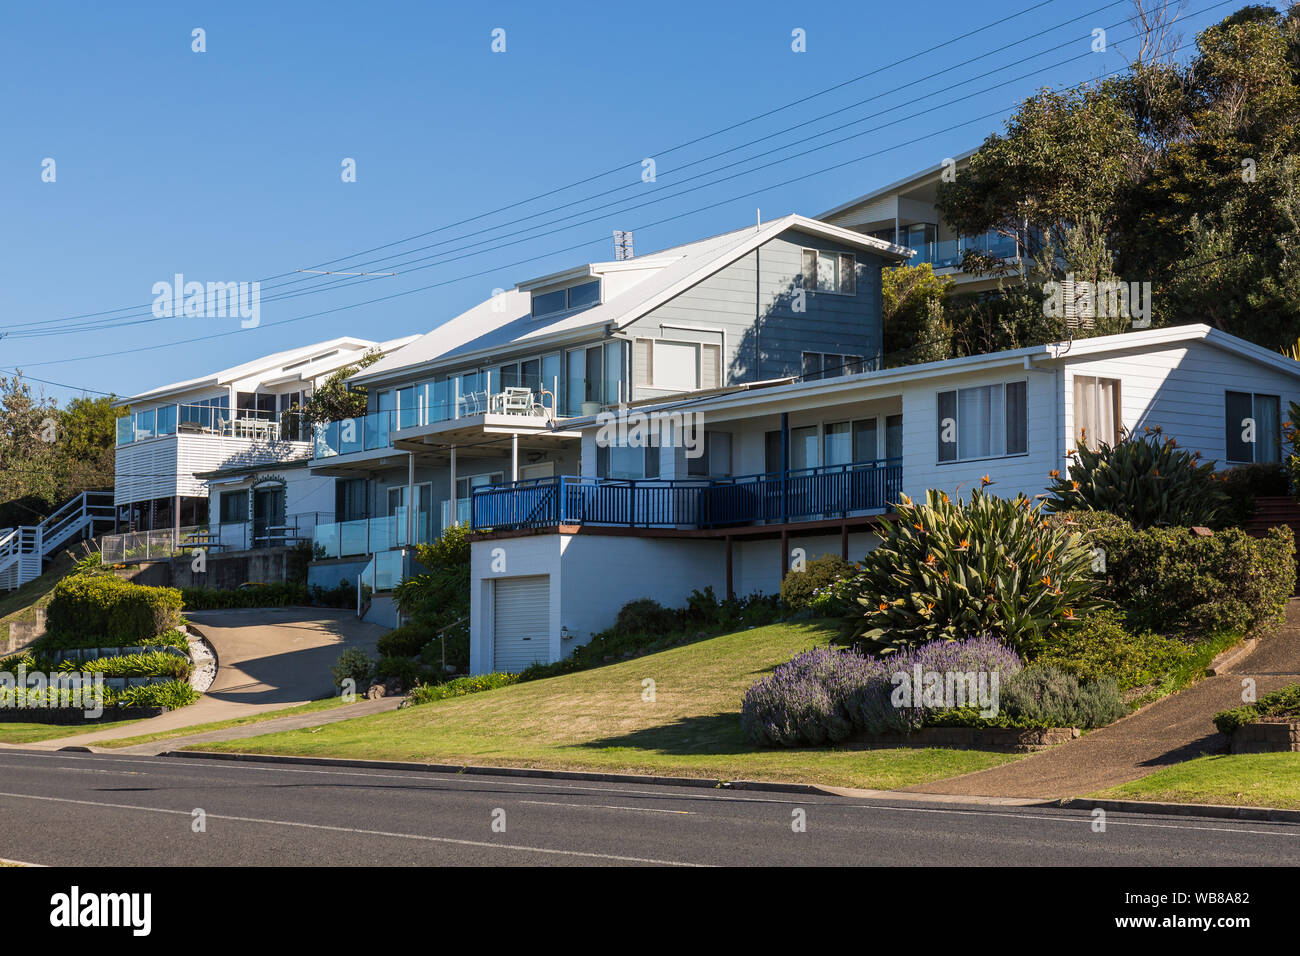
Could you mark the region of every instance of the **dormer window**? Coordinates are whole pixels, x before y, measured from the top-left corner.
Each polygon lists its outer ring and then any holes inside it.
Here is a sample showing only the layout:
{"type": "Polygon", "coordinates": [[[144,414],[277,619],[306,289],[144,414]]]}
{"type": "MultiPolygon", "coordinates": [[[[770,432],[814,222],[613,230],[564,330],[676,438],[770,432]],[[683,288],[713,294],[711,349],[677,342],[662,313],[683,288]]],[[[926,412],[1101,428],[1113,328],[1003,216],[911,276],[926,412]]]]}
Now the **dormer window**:
{"type": "Polygon", "coordinates": [[[532,317],[538,317],[590,307],[600,302],[600,279],[545,293],[532,293],[532,317]]]}

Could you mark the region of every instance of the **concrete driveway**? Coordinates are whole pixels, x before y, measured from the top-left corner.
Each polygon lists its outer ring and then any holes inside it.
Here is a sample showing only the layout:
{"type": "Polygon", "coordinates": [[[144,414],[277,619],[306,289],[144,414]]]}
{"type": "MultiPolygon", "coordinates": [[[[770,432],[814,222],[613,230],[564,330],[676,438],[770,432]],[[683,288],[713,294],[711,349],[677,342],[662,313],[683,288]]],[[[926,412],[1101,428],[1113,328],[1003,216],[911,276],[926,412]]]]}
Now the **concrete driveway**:
{"type": "Polygon", "coordinates": [[[157,717],[109,730],[101,730],[24,745],[28,749],[57,749],[69,746],[83,746],[92,742],[167,731],[209,722],[222,721],[290,707],[334,694],[331,669],[343,649],[358,648],[375,657],[377,640],[387,629],[358,620],[351,610],[291,607],[185,612],[194,630],[206,638],[219,657],[216,679],[198,703],[157,717]]]}

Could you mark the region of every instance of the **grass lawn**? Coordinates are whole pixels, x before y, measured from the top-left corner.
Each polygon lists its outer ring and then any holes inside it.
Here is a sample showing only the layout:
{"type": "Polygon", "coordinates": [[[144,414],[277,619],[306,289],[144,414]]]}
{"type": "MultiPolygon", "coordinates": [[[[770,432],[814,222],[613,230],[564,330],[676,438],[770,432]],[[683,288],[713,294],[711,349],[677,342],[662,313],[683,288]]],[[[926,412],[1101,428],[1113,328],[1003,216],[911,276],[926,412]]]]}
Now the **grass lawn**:
{"type": "Polygon", "coordinates": [[[119,748],[186,736],[211,731],[243,726],[277,718],[331,709],[345,703],[340,695],[274,711],[221,721],[207,723],[150,734],[99,741],[92,741],[90,745],[106,748],[119,748]]]}
{"type": "MultiPolygon", "coordinates": [[[[18,621],[33,621],[37,608],[44,608],[49,604],[55,585],[73,569],[74,563],[66,552],[57,556],[52,562],[49,570],[21,587],[0,597],[0,647],[7,646],[10,622],[18,621]]],[[[6,652],[0,650],[0,657],[6,652]]]]}
{"type": "Polygon", "coordinates": [[[40,723],[0,723],[0,743],[11,744],[21,744],[59,738],[84,733],[90,730],[106,730],[139,722],[139,719],[109,722],[95,725],[59,725],[40,723]]]}
{"type": "Polygon", "coordinates": [[[655,773],[723,779],[761,779],[887,789],[979,770],[1015,759],[1014,755],[938,749],[855,750],[850,747],[758,751],[743,738],[739,722],[740,697],[753,682],[796,653],[827,643],[833,631],[828,626],[805,622],[780,624],[738,632],[599,668],[318,727],[196,746],[189,749],[641,773],[655,773]],[[654,680],[654,702],[643,700],[643,680],[654,680]]]}
{"type": "Polygon", "coordinates": [[[1300,752],[1205,756],[1163,769],[1140,779],[1089,795],[1100,798],[1142,800],[1197,804],[1215,804],[1300,809],[1300,752]]]}

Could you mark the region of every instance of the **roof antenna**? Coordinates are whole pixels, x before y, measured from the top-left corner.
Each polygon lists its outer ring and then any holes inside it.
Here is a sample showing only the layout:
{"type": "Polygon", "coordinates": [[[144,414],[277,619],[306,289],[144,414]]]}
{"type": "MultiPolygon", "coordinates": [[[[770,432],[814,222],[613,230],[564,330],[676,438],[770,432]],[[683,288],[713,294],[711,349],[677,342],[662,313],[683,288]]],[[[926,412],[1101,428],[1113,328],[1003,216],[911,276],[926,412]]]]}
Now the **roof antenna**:
{"type": "Polygon", "coordinates": [[[756,207],[756,229],[761,229],[761,208],[756,207]]]}
{"type": "Polygon", "coordinates": [[[634,258],[633,245],[633,233],[630,231],[614,230],[613,233],[615,249],[615,255],[616,261],[622,261],[634,258]]]}

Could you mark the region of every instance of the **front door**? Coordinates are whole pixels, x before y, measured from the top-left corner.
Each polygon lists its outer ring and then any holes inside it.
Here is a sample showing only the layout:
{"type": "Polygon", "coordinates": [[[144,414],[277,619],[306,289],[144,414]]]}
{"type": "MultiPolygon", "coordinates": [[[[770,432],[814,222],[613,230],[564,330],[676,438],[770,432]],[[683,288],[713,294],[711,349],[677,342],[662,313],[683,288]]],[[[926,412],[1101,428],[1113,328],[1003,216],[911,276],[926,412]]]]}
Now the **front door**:
{"type": "Polygon", "coordinates": [[[285,506],[285,493],[283,488],[254,489],[254,547],[270,547],[284,544],[285,506]]]}

